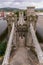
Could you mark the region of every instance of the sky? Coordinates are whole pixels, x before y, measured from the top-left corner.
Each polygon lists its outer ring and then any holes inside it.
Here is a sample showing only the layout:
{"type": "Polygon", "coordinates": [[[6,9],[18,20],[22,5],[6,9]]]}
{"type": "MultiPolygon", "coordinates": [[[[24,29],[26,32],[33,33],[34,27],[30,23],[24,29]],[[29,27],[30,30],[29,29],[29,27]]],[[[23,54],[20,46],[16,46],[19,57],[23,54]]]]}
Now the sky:
{"type": "Polygon", "coordinates": [[[43,8],[43,0],[0,0],[0,8],[7,7],[18,8],[22,9],[26,9],[26,7],[31,6],[35,6],[37,8],[43,8]]]}

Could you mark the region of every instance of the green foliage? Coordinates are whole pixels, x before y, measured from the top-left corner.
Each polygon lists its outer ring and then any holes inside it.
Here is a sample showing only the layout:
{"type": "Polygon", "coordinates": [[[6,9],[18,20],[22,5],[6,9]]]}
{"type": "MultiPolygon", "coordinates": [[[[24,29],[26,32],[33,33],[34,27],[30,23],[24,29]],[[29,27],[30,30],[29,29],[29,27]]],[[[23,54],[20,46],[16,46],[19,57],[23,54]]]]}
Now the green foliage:
{"type": "Polygon", "coordinates": [[[4,42],[0,42],[0,56],[3,56],[5,53],[6,48],[7,44],[7,42],[5,40],[4,42]]]}

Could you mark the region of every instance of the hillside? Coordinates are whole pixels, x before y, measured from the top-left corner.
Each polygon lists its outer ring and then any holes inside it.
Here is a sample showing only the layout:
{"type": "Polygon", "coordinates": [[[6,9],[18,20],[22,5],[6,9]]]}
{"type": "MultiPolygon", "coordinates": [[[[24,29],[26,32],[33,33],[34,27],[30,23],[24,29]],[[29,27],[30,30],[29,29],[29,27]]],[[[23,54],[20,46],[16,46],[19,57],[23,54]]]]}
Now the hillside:
{"type": "Polygon", "coordinates": [[[13,8],[8,7],[6,8],[0,8],[0,11],[17,11],[21,9],[13,8]]]}
{"type": "MultiPolygon", "coordinates": [[[[19,11],[21,9],[15,8],[5,7],[7,8],[0,8],[0,11],[19,11]]],[[[38,11],[43,12],[43,8],[36,8],[35,11],[38,11]]]]}
{"type": "Polygon", "coordinates": [[[37,8],[34,10],[38,11],[43,12],[43,8],[37,8]]]}

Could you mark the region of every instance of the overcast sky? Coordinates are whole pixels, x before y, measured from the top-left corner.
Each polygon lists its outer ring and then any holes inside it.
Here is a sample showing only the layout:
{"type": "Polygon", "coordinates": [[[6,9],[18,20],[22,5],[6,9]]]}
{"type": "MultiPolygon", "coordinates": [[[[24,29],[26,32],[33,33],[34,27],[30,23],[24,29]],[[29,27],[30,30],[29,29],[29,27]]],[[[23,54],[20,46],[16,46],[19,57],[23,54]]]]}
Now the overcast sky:
{"type": "Polygon", "coordinates": [[[0,0],[0,8],[5,7],[10,7],[17,8],[24,9],[28,6],[35,6],[37,8],[43,8],[43,0],[0,0]]]}

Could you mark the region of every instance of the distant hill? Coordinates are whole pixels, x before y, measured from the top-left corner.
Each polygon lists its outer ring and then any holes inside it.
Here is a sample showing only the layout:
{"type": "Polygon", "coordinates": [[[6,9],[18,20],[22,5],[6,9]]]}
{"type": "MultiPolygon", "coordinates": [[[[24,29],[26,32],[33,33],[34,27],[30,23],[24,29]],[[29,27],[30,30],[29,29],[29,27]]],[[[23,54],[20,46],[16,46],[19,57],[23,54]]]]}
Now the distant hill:
{"type": "MultiPolygon", "coordinates": [[[[18,11],[22,9],[17,8],[13,8],[7,7],[5,8],[0,8],[0,11],[18,11]]],[[[38,11],[43,12],[43,8],[36,8],[35,11],[38,11]]]]}
{"type": "Polygon", "coordinates": [[[0,11],[17,11],[21,9],[13,8],[8,7],[6,8],[0,8],[0,11]]]}
{"type": "Polygon", "coordinates": [[[38,11],[43,12],[43,8],[37,8],[34,10],[38,11]]]}

